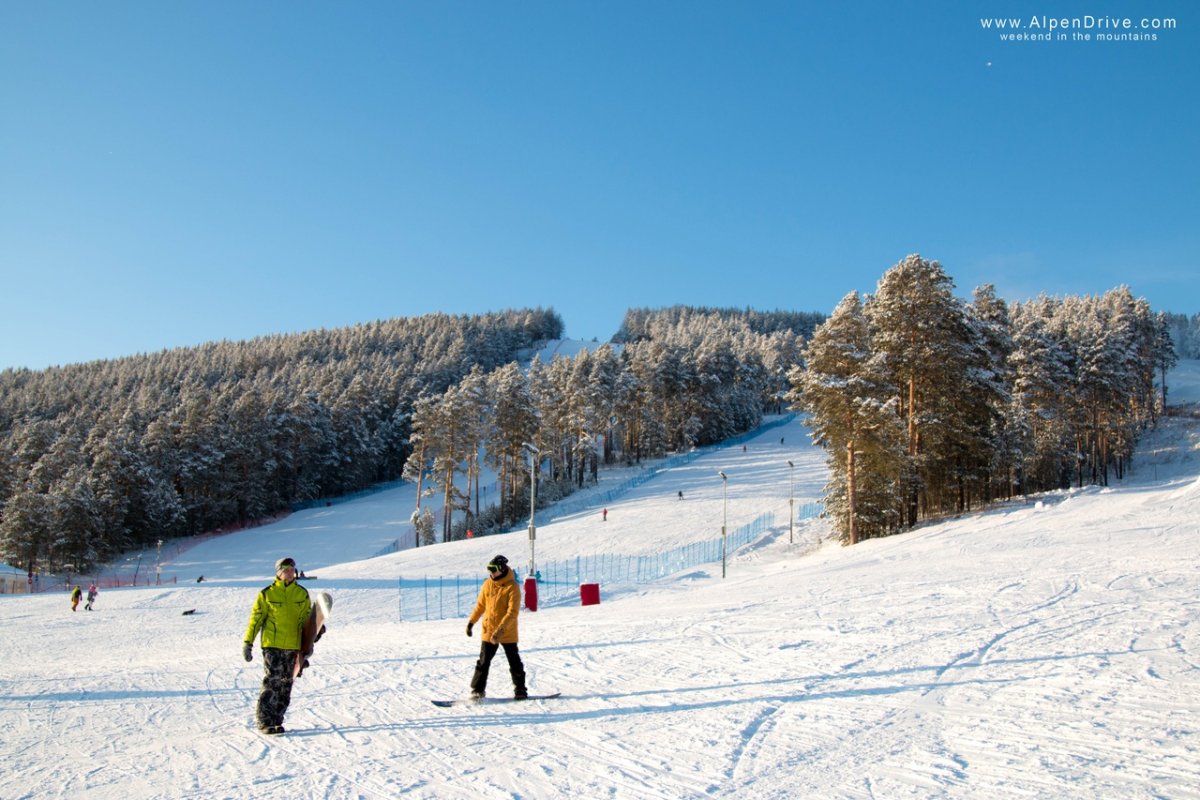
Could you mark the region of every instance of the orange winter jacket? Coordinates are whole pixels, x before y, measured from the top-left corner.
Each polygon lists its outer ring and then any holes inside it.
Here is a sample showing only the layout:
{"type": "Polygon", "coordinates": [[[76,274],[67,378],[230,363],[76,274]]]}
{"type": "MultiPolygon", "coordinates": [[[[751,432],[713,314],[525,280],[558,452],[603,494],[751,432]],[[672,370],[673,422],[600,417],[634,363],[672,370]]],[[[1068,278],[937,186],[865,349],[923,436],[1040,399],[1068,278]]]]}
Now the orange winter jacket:
{"type": "Polygon", "coordinates": [[[499,631],[501,643],[516,643],[518,639],[518,617],[521,601],[521,591],[510,568],[499,580],[487,578],[481,587],[475,607],[470,615],[469,622],[473,624],[482,618],[482,638],[487,641],[493,641],[495,632],[499,631]]]}

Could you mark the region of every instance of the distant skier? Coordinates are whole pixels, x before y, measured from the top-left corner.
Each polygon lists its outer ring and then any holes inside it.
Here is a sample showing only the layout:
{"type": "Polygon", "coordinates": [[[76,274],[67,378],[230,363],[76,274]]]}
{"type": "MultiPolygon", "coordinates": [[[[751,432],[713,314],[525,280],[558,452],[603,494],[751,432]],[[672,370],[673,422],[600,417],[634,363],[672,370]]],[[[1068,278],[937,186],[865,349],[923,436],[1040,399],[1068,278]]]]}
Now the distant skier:
{"type": "Polygon", "coordinates": [[[295,560],[286,556],[276,562],[276,580],[257,594],[243,641],[243,656],[246,662],[252,661],[253,641],[260,631],[264,669],[264,677],[256,711],[256,720],[259,730],[267,734],[280,734],[285,732],[282,722],[289,705],[293,683],[293,672],[302,642],[302,626],[310,618],[311,602],[307,590],[296,581],[297,574],[295,560]]]}
{"type": "Polygon", "coordinates": [[[96,583],[93,581],[89,587],[85,609],[89,611],[93,610],[93,605],[98,593],[98,589],[96,583]]]}
{"type": "Polygon", "coordinates": [[[680,490],[678,493],[678,499],[683,501],[684,497],[683,492],[680,490]]]}
{"type": "Polygon", "coordinates": [[[504,555],[497,555],[487,565],[490,577],[484,580],[466,627],[467,637],[473,636],[473,624],[482,619],[481,650],[470,685],[472,699],[484,698],[491,663],[500,647],[504,648],[514,687],[514,698],[520,700],[527,699],[525,673],[518,649],[518,616],[521,604],[521,591],[504,555]]]}
{"type": "Polygon", "coordinates": [[[605,507],[602,512],[602,521],[606,521],[607,519],[607,515],[608,511],[605,507]]]}
{"type": "Polygon", "coordinates": [[[76,611],[82,596],[82,589],[77,585],[75,585],[72,590],[70,597],[71,597],[71,611],[76,611]]]}

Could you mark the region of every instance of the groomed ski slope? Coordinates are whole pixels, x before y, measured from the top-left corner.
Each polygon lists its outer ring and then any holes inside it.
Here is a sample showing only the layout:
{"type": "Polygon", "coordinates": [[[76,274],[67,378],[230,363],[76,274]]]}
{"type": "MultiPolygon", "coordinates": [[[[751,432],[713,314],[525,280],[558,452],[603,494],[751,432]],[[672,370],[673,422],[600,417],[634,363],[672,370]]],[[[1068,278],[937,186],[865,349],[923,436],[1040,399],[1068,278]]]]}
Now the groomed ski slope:
{"type": "MultiPolygon", "coordinates": [[[[214,539],[175,558],[163,573],[206,574],[206,582],[102,592],[93,613],[70,612],[66,593],[0,597],[0,797],[9,798],[696,798],[1194,798],[1200,795],[1200,456],[1196,420],[1170,419],[1145,439],[1135,473],[1124,483],[1029,498],[848,549],[822,542],[824,523],[805,523],[787,543],[788,458],[796,462],[796,502],[819,495],[822,459],[797,423],[664,474],[611,506],[607,523],[594,511],[538,527],[539,559],[594,552],[640,553],[717,536],[724,507],[718,469],[729,474],[729,527],[774,509],[778,521],[772,534],[732,555],[726,580],[712,563],[649,586],[603,586],[600,606],[561,604],[521,616],[522,649],[532,692],[563,692],[557,700],[441,709],[429,700],[464,694],[479,641],[464,634],[464,619],[399,623],[395,579],[400,575],[475,574],[496,551],[523,565],[529,548],[524,532],[366,559],[410,512],[380,496],[294,515],[272,526],[214,539]],[[294,692],[286,737],[266,739],[251,727],[262,662],[243,663],[239,646],[255,590],[268,582],[271,562],[289,554],[336,599],[328,633],[294,692]]],[[[1197,362],[1186,362],[1172,377],[1172,401],[1197,400],[1197,362]]],[[[490,690],[508,691],[507,670],[498,662],[490,690]]]]}

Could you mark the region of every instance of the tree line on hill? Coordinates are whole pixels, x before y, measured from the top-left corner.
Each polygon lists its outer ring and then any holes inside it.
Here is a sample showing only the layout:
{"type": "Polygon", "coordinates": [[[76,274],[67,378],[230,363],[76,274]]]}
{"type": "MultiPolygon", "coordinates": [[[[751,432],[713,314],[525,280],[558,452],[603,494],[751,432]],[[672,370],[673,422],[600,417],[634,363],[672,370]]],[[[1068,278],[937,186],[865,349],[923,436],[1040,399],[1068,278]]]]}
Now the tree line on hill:
{"type": "Polygon", "coordinates": [[[489,371],[514,359],[520,350],[562,334],[563,322],[553,310],[533,309],[469,316],[433,315],[189,348],[41,370],[4,370],[0,377],[0,556],[8,563],[46,572],[83,571],[126,550],[147,547],[164,538],[190,535],[268,517],[297,502],[352,492],[399,476],[409,452],[410,412],[418,397],[456,384],[476,364],[489,371]]]}
{"type": "Polygon", "coordinates": [[[760,311],[750,308],[741,309],[702,307],[679,305],[660,309],[636,308],[628,309],[617,332],[612,339],[613,343],[622,344],[651,339],[665,326],[675,326],[690,318],[700,317],[734,322],[739,325],[744,325],[750,332],[764,335],[783,332],[794,332],[806,337],[825,320],[825,314],[817,312],[800,312],[777,309],[769,312],[760,311]]]}
{"type": "MultiPolygon", "coordinates": [[[[44,572],[83,571],[124,551],[268,517],[302,501],[341,495],[406,475],[420,482],[420,497],[440,490],[444,510],[442,540],[462,535],[468,525],[485,532],[513,522],[528,504],[529,464],[521,459],[525,444],[539,449],[540,496],[548,501],[595,477],[598,460],[636,460],[723,439],[757,425],[766,409],[778,411],[805,332],[777,325],[760,334],[735,313],[678,309],[641,322],[638,341],[520,368],[517,359],[545,340],[561,338],[564,324],[554,312],[536,309],[472,316],[438,315],[196,347],[37,371],[0,371],[0,557],[8,562],[44,572]],[[500,474],[501,496],[493,509],[479,507],[480,452],[500,474]],[[454,479],[465,472],[474,488],[474,504],[454,479]]],[[[432,530],[430,515],[413,514],[419,530],[432,530]]]]}
{"type": "Polygon", "coordinates": [[[437,495],[441,518],[440,533],[430,506],[414,510],[413,521],[422,544],[461,537],[467,529],[485,533],[513,525],[528,512],[532,469],[541,502],[551,502],[596,478],[599,464],[623,459],[627,464],[719,441],[758,426],[765,412],[781,412],[789,368],[797,361],[805,337],[822,317],[780,311],[776,320],[770,313],[676,307],[657,313],[641,310],[628,312],[622,331],[637,330],[616,347],[607,344],[544,364],[536,357],[527,371],[512,362],[491,373],[476,367],[462,382],[417,401],[412,416],[412,452],[403,474],[418,484],[418,499],[437,495]],[[480,501],[480,475],[485,465],[498,475],[499,498],[487,505],[480,501]]]}
{"type": "Polygon", "coordinates": [[[1120,477],[1128,467],[1140,433],[1154,422],[1166,405],[1166,373],[1177,361],[1169,318],[1122,286],[1097,297],[1040,298],[1008,307],[989,285],[976,289],[969,304],[952,296],[953,282],[938,263],[912,255],[885,273],[874,295],[848,294],[806,344],[802,365],[791,370],[789,400],[809,413],[815,441],[827,450],[830,473],[824,508],[847,544],[908,529],[922,519],[962,511],[1017,493],[1044,491],[1087,483],[1107,485],[1111,473],[1120,477]]]}
{"type": "Polygon", "coordinates": [[[520,310],[473,316],[436,315],[181,349],[39,371],[5,370],[0,380],[0,558],[33,570],[83,572],[123,551],[271,516],[299,502],[351,493],[402,476],[418,484],[418,507],[412,517],[420,544],[502,529],[524,519],[535,474],[540,502],[550,502],[593,480],[601,463],[635,462],[736,436],[790,406],[808,412],[815,441],[830,453],[825,509],[846,542],[895,533],[922,520],[1023,493],[1107,480],[1126,469],[1138,436],[1165,406],[1165,373],[1175,362],[1180,318],[1154,312],[1124,286],[1097,297],[1041,298],[1009,307],[986,285],[968,303],[953,297],[953,282],[937,263],[911,256],[884,274],[874,295],[848,294],[828,319],[814,313],[683,307],[629,310],[613,345],[520,367],[541,341],[562,338],[563,322],[551,309],[520,310]],[[480,476],[485,465],[498,475],[498,497],[481,497],[480,476]]]}

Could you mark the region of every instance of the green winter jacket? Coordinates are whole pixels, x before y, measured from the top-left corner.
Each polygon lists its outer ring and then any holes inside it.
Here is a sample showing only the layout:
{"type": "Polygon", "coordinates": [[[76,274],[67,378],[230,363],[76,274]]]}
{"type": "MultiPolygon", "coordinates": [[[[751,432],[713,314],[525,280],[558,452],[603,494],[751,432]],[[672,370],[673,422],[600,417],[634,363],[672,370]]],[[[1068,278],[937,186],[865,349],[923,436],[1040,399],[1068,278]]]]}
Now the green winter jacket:
{"type": "Polygon", "coordinates": [[[286,583],[277,579],[258,594],[251,612],[248,626],[244,638],[244,643],[251,643],[261,629],[261,647],[296,651],[300,649],[302,627],[311,614],[311,602],[307,590],[297,582],[286,583]]]}
{"type": "Polygon", "coordinates": [[[485,579],[479,593],[476,605],[469,618],[469,622],[473,624],[483,618],[482,639],[491,642],[498,631],[500,643],[518,643],[518,616],[521,603],[521,590],[510,568],[497,580],[489,577],[485,579]]]}

